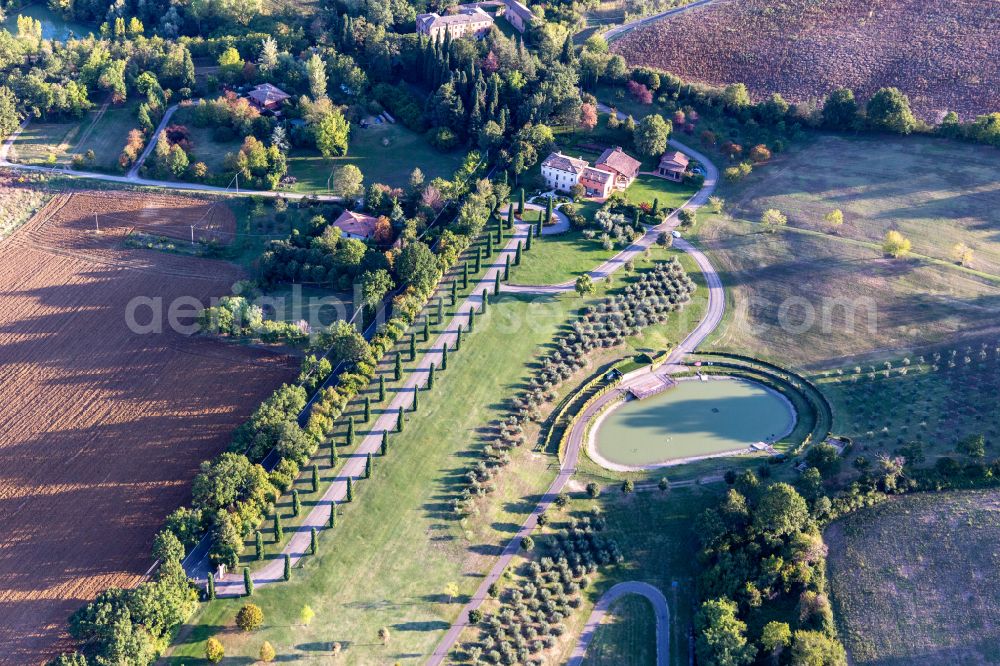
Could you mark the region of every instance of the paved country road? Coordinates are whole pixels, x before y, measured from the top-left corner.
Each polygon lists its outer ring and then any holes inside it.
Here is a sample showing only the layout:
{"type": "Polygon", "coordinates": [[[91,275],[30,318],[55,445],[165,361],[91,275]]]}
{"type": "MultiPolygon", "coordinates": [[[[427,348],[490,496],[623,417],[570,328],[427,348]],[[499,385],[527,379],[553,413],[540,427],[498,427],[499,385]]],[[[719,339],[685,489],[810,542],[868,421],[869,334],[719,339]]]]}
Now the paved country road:
{"type": "Polygon", "coordinates": [[[660,20],[667,17],[684,12],[697,7],[707,5],[714,0],[698,0],[683,6],[664,11],[654,15],[634,20],[619,26],[614,27],[600,34],[605,40],[610,42],[637,28],[660,20]]]}
{"type": "Polygon", "coordinates": [[[576,646],[567,664],[569,666],[581,666],[588,647],[613,602],[628,594],[638,594],[649,600],[653,607],[656,621],[656,666],[669,666],[670,659],[669,646],[670,633],[669,610],[666,599],[659,589],[647,583],[635,581],[617,583],[604,593],[597,602],[586,623],[576,646]]]}
{"type": "MultiPolygon", "coordinates": [[[[469,623],[469,613],[480,606],[487,597],[489,587],[499,580],[519,550],[521,540],[533,532],[539,515],[547,509],[575,473],[584,439],[588,417],[595,413],[593,404],[585,413],[576,419],[567,441],[566,449],[559,472],[537,505],[502,551],[500,556],[426,662],[427,666],[437,666],[443,663],[469,623]]],[[[675,239],[674,246],[689,253],[699,265],[709,289],[708,305],[702,321],[671,353],[663,367],[676,371],[679,367],[678,362],[697,347],[718,325],[724,312],[725,300],[722,282],[706,255],[683,239],[675,239]]],[[[629,258],[641,252],[658,237],[660,232],[672,229],[678,223],[676,210],[664,223],[649,231],[637,242],[591,272],[594,276],[603,277],[622,267],[629,258]]],[[[694,210],[706,203],[717,185],[719,171],[707,157],[677,141],[671,140],[672,146],[691,155],[704,165],[707,173],[703,186],[682,208],[694,210]]],[[[523,287],[520,293],[559,293],[573,289],[572,282],[561,285],[523,287]]],[[[604,397],[614,397],[616,392],[610,392],[604,397]]],[[[640,381],[644,378],[640,375],[633,381],[640,381]]],[[[608,107],[599,105],[606,112],[608,107]]],[[[509,285],[506,290],[515,291],[509,285]]]]}

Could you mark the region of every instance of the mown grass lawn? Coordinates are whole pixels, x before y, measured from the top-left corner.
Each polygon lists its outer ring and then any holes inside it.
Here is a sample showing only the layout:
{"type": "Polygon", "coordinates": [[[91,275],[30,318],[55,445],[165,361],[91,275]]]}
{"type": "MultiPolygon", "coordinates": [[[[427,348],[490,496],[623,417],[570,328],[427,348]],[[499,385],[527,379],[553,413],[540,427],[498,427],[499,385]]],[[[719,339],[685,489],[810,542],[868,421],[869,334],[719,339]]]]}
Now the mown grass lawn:
{"type": "Polygon", "coordinates": [[[605,250],[598,239],[585,239],[581,231],[573,230],[561,234],[533,239],[531,252],[523,254],[521,264],[514,273],[511,282],[519,284],[544,285],[555,284],[571,280],[595,267],[621,251],[621,247],[605,250]]]}
{"type": "Polygon", "coordinates": [[[87,165],[85,169],[121,173],[118,158],[126,143],[128,132],[139,127],[136,115],[138,104],[135,100],[119,106],[110,106],[91,128],[87,130],[88,120],[94,117],[97,110],[90,112],[84,122],[85,134],[72,150],[72,153],[83,155],[89,150],[93,150],[96,158],[94,165],[87,165]]]}
{"type": "Polygon", "coordinates": [[[461,163],[465,153],[458,151],[443,153],[436,150],[420,135],[398,124],[382,123],[362,128],[357,124],[352,125],[348,152],[346,156],[325,159],[314,151],[292,151],[288,159],[288,175],[295,177],[298,181],[288,189],[297,192],[327,192],[333,171],[347,164],[353,164],[361,170],[367,184],[377,182],[396,187],[405,187],[415,166],[421,168],[427,182],[436,177],[450,177],[461,163]]]}
{"type": "Polygon", "coordinates": [[[640,175],[625,192],[631,202],[639,204],[644,203],[653,203],[656,199],[660,209],[671,208],[676,209],[685,203],[697,191],[694,187],[684,184],[676,183],[651,175],[640,175]]]}
{"type": "Polygon", "coordinates": [[[77,122],[49,123],[33,122],[28,125],[18,136],[12,145],[9,157],[11,161],[34,165],[52,163],[63,165],[69,164],[68,152],[75,143],[81,129],[81,123],[77,122]]]}
{"type": "Polygon", "coordinates": [[[617,600],[610,608],[603,624],[598,628],[583,660],[583,666],[645,666],[656,662],[655,617],[651,603],[644,597],[637,595],[628,595],[617,600]]]}
{"type": "Polygon", "coordinates": [[[199,127],[193,123],[194,107],[182,107],[177,110],[171,120],[173,124],[184,125],[188,130],[192,145],[189,157],[191,163],[204,162],[208,168],[211,174],[222,174],[225,170],[225,158],[227,154],[237,152],[240,148],[242,141],[236,138],[226,141],[219,141],[213,135],[213,127],[199,127]]]}

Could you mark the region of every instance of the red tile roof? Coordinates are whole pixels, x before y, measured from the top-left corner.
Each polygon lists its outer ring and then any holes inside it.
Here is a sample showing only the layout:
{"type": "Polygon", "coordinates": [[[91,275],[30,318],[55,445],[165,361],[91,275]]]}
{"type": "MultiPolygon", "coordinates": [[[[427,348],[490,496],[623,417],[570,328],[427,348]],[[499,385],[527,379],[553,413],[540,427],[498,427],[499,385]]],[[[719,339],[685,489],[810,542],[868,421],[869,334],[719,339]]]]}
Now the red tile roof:
{"type": "Polygon", "coordinates": [[[629,178],[635,178],[638,174],[641,164],[641,162],[633,158],[623,151],[622,147],[617,147],[613,149],[606,149],[597,161],[596,165],[601,168],[614,171],[629,178]]]}
{"type": "Polygon", "coordinates": [[[340,229],[346,235],[368,239],[374,237],[377,222],[377,218],[367,215],[346,210],[337,218],[333,224],[340,229]]]}

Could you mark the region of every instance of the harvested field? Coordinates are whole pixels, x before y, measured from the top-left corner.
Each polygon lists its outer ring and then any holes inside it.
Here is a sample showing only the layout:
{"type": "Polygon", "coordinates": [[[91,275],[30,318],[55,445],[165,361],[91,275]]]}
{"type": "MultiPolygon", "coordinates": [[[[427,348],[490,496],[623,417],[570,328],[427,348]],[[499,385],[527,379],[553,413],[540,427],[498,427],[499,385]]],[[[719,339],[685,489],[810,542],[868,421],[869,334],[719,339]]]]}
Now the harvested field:
{"type": "MultiPolygon", "coordinates": [[[[137,334],[126,323],[126,305],[135,297],[162,298],[163,310],[179,296],[205,300],[227,293],[231,284],[242,276],[240,269],[228,263],[123,247],[120,241],[132,223],[163,223],[162,234],[203,215],[212,202],[190,197],[85,192],[57,195],[40,213],[0,245],[0,282],[3,308],[0,312],[0,370],[5,378],[0,388],[0,449],[5,463],[0,468],[0,630],[0,664],[38,664],[61,646],[67,616],[104,587],[135,585],[150,566],[149,546],[165,515],[189,499],[190,482],[200,462],[225,448],[231,430],[281,382],[295,376],[287,356],[172,332],[137,334]],[[95,211],[100,215],[102,234],[93,233],[95,211]]],[[[233,220],[220,213],[215,223],[221,230],[233,220]]],[[[134,317],[140,323],[150,322],[149,308],[134,317]]]]}
{"type": "Polygon", "coordinates": [[[902,666],[912,664],[1000,664],[1000,578],[995,547],[1000,534],[1000,493],[995,490],[921,494],[898,498],[851,515],[831,525],[824,534],[829,548],[828,571],[837,623],[853,663],[859,666],[902,666]]]}
{"type": "Polygon", "coordinates": [[[744,82],[756,101],[776,91],[795,102],[821,98],[838,86],[850,87],[865,102],[879,87],[896,86],[909,95],[916,115],[935,122],[944,111],[953,110],[965,119],[1000,109],[1000,16],[995,3],[970,0],[938,3],[915,0],[785,0],[777,4],[768,0],[724,0],[636,29],[615,42],[611,50],[626,57],[631,65],[648,65],[669,71],[686,79],[716,85],[744,82]]]}

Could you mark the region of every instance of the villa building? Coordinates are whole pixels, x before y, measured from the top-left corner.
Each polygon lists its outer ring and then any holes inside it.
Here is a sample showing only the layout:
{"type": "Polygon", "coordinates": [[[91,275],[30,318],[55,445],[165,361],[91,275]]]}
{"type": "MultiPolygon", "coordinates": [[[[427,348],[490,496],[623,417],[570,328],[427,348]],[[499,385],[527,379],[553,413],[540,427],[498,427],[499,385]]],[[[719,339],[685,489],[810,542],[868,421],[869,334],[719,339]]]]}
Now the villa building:
{"type": "Polygon", "coordinates": [[[689,157],[678,151],[670,151],[662,155],[656,172],[657,176],[676,182],[682,182],[689,164],[689,157]]]}
{"type": "Polygon", "coordinates": [[[612,172],[591,166],[586,160],[565,155],[560,152],[556,152],[549,155],[541,164],[541,174],[548,188],[556,191],[569,192],[575,185],[579,184],[583,186],[587,196],[603,199],[610,195],[616,180],[616,174],[612,172]]]}
{"type": "Polygon", "coordinates": [[[346,210],[334,221],[333,225],[339,228],[345,237],[366,241],[374,238],[376,229],[377,218],[368,215],[346,210]]]}
{"type": "Polygon", "coordinates": [[[641,162],[629,156],[620,146],[613,149],[606,149],[597,160],[595,167],[615,174],[614,188],[620,190],[624,190],[638,177],[641,162]]]}
{"type": "Polygon", "coordinates": [[[494,23],[493,17],[479,6],[473,5],[459,5],[454,13],[448,13],[443,15],[435,13],[421,14],[416,17],[416,28],[418,33],[429,36],[434,39],[442,38],[449,33],[453,39],[468,36],[480,38],[486,35],[494,23]]]}

